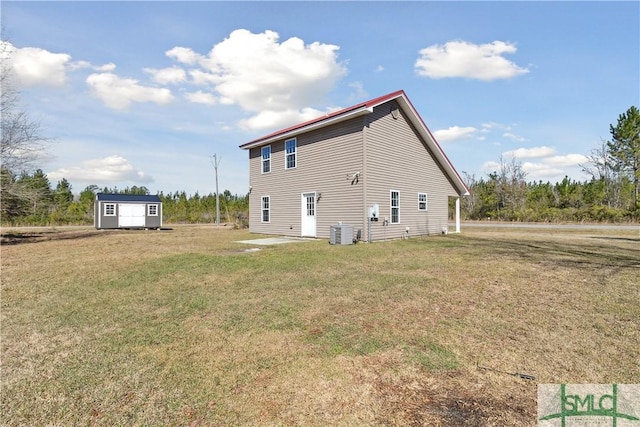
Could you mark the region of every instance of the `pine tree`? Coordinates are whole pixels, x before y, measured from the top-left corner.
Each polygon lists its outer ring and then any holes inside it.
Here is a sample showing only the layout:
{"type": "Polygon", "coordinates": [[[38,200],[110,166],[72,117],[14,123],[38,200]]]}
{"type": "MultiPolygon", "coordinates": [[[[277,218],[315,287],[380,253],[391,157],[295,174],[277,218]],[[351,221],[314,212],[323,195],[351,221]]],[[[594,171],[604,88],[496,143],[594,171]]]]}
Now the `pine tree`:
{"type": "Polygon", "coordinates": [[[632,106],[624,113],[619,116],[616,126],[610,125],[610,132],[612,136],[612,140],[607,143],[610,154],[614,162],[614,168],[619,172],[627,176],[633,182],[634,190],[634,205],[636,209],[640,209],[639,192],[640,194],[640,112],[637,107],[632,106]]]}

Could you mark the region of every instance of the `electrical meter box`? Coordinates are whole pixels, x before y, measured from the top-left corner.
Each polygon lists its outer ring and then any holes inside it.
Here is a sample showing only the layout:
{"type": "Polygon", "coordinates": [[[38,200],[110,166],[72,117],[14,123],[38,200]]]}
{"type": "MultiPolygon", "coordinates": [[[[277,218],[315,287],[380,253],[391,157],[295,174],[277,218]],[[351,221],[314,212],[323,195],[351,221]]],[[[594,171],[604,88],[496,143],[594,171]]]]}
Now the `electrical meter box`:
{"type": "Polygon", "coordinates": [[[379,217],[380,217],[379,210],[379,204],[373,204],[368,210],[368,217],[373,221],[378,221],[379,217]]]}

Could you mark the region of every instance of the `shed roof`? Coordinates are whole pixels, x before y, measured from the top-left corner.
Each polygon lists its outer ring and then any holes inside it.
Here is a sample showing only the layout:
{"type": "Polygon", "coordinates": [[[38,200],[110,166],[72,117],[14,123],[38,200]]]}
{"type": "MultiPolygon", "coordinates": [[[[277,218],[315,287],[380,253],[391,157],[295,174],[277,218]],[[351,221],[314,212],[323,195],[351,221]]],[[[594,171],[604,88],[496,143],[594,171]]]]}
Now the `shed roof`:
{"type": "Polygon", "coordinates": [[[157,203],[162,203],[158,195],[145,195],[123,194],[96,193],[96,200],[101,201],[126,202],[134,202],[157,203]]]}
{"type": "Polygon", "coordinates": [[[461,194],[469,194],[469,190],[436,140],[412,104],[403,90],[399,90],[316,118],[272,133],[240,145],[240,149],[248,149],[261,146],[285,138],[290,138],[305,132],[320,128],[359,116],[373,113],[373,108],[394,99],[407,115],[409,119],[424,140],[455,186],[461,194]]]}

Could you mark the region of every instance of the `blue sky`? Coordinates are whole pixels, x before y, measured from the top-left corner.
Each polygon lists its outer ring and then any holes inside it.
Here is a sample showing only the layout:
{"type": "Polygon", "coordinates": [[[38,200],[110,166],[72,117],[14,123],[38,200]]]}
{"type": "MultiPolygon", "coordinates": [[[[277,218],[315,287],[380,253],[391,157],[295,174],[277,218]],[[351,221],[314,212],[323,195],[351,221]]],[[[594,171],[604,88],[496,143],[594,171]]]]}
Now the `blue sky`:
{"type": "Polygon", "coordinates": [[[54,185],[65,176],[77,194],[89,184],[121,188],[145,185],[152,193],[182,191],[204,194],[216,192],[212,154],[219,156],[219,187],[243,195],[249,188],[248,153],[237,146],[284,127],[398,90],[403,89],[458,171],[481,177],[494,170],[500,156],[521,162],[529,180],[559,181],[566,175],[574,179],[587,179],[580,171],[592,149],[609,137],[609,125],[640,99],[640,2],[627,2],[99,2],[2,2],[3,39],[25,110],[42,125],[45,135],[55,139],[40,165],[54,185]]]}

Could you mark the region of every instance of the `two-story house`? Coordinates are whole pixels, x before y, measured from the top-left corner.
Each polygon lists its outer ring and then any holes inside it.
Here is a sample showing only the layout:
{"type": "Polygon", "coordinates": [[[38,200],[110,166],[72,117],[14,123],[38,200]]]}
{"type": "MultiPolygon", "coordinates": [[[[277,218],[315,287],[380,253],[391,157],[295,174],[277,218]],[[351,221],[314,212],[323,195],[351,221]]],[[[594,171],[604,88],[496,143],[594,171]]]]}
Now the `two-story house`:
{"type": "Polygon", "coordinates": [[[375,240],[441,233],[447,231],[450,197],[455,199],[455,231],[460,232],[460,197],[468,193],[468,189],[404,92],[397,91],[267,135],[239,146],[249,152],[250,184],[250,231],[256,233],[329,238],[331,226],[339,223],[353,226],[355,234],[362,240],[375,240]]]}

